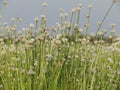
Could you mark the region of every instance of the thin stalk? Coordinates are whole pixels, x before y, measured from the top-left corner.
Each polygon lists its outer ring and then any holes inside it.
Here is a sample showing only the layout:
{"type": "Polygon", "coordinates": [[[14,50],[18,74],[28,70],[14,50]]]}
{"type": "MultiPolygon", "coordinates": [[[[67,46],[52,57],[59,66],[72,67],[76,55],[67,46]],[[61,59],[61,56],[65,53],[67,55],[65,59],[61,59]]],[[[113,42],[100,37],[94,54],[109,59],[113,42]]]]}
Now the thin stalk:
{"type": "Polygon", "coordinates": [[[73,29],[72,33],[74,36],[74,31],[75,33],[74,28],[74,27],[76,19],[76,13],[75,11],[73,19],[72,28],[73,29]]]}
{"type": "Polygon", "coordinates": [[[73,11],[70,19],[70,25],[68,29],[68,36],[70,39],[70,33],[72,25],[73,15],[73,11]]]}
{"type": "Polygon", "coordinates": [[[80,10],[78,10],[77,20],[77,24],[79,28],[80,18],[80,10]]]}
{"type": "Polygon", "coordinates": [[[85,35],[87,39],[87,37],[90,24],[90,19],[91,9],[89,9],[89,13],[87,17],[88,19],[86,27],[86,35],[85,35]]]}
{"type": "Polygon", "coordinates": [[[103,24],[106,18],[110,12],[114,4],[114,1],[110,6],[108,10],[102,20],[100,25],[98,26],[96,34],[97,36],[97,34],[101,28],[101,27],[103,24]]]}
{"type": "Polygon", "coordinates": [[[36,39],[37,34],[38,24],[38,23],[39,22],[36,22],[35,31],[35,35],[34,35],[36,39]]]}

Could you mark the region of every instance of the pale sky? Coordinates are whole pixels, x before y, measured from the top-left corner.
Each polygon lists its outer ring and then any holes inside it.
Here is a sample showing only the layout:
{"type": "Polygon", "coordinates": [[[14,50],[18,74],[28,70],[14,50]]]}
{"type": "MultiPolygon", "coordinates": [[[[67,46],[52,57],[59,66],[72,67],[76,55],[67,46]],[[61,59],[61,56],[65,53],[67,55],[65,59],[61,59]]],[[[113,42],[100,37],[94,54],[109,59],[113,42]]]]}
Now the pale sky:
{"type": "MultiPolygon", "coordinates": [[[[94,5],[93,6],[91,17],[90,25],[91,25],[90,29],[90,33],[92,30],[92,32],[96,31],[97,26],[97,22],[102,19],[102,18],[105,14],[109,7],[112,2],[112,0],[8,0],[9,1],[7,6],[4,9],[2,13],[3,19],[2,21],[5,22],[5,21],[9,22],[10,18],[13,17],[19,17],[19,16],[23,18],[24,20],[23,24],[20,25],[23,26],[27,27],[29,24],[30,23],[34,22],[34,17],[38,16],[39,17],[42,13],[43,15],[43,10],[42,3],[45,1],[48,3],[47,10],[47,14],[48,26],[53,25],[55,25],[56,22],[60,22],[59,21],[60,8],[64,8],[64,9],[69,15],[70,17],[71,13],[71,9],[77,6],[79,2],[83,4],[83,7],[81,11],[81,27],[85,24],[86,20],[85,17],[88,12],[87,6],[90,4],[94,5]]],[[[109,15],[106,19],[102,28],[109,29],[110,29],[109,25],[112,23],[116,23],[117,27],[116,28],[119,34],[120,34],[120,3],[116,3],[118,4],[115,4],[111,11],[109,15]]]]}

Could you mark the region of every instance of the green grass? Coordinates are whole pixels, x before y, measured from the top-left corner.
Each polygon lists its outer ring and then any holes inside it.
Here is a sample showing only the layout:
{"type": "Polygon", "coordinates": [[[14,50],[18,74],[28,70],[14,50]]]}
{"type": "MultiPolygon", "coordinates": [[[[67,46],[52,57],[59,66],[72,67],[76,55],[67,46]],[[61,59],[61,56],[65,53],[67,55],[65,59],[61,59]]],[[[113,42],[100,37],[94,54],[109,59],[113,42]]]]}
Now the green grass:
{"type": "MultiPolygon", "coordinates": [[[[109,37],[104,39],[105,35],[104,30],[101,35],[99,32],[101,26],[99,26],[95,35],[89,36],[88,32],[89,28],[91,6],[89,6],[89,12],[88,21],[85,27],[85,32],[81,33],[81,29],[79,28],[80,12],[81,4],[76,9],[72,10],[71,20],[66,21],[66,16],[62,15],[61,18],[61,23],[56,25],[55,27],[47,27],[46,22],[46,17],[42,15],[41,19],[35,17],[35,24],[37,25],[30,24],[30,27],[28,29],[22,30],[17,33],[17,28],[15,23],[14,25],[14,21],[12,18],[12,25],[7,25],[1,26],[1,33],[2,35],[0,39],[0,90],[120,90],[120,55],[119,44],[114,43],[114,38],[109,37]]],[[[107,12],[101,23],[104,21],[109,12],[107,12]]],[[[113,32],[109,35],[114,36],[113,32]]],[[[115,28],[112,26],[112,30],[115,28]]]]}

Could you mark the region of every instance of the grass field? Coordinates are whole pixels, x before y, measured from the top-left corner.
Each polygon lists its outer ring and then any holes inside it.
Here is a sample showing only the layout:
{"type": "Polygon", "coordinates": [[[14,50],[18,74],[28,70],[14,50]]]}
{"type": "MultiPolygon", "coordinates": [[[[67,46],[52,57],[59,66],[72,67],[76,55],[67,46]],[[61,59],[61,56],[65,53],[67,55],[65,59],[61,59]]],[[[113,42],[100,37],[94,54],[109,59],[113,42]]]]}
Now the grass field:
{"type": "MultiPolygon", "coordinates": [[[[98,23],[98,28],[95,33],[93,33],[90,35],[88,34],[92,5],[88,6],[89,11],[87,17],[87,22],[82,30],[79,26],[80,16],[80,11],[82,7],[82,4],[79,4],[76,8],[72,9],[72,14],[70,20],[67,20],[68,15],[61,10],[61,22],[56,24],[56,26],[52,27],[47,27],[46,22],[46,18],[45,13],[40,17],[35,17],[35,24],[30,24],[29,28],[22,28],[19,32],[17,29],[18,25],[14,23],[16,19],[16,21],[20,22],[23,20],[20,18],[16,18],[18,19],[11,18],[11,25],[5,24],[1,25],[0,30],[0,36],[1,34],[0,41],[0,90],[120,90],[120,49],[119,38],[114,38],[115,30],[115,24],[111,24],[111,30],[110,34],[106,36],[106,30],[100,31],[100,29],[105,19],[109,13],[112,7],[116,0],[114,0],[110,7],[108,11],[102,21],[98,23]]],[[[47,3],[43,3],[43,6],[46,10],[47,3]]]]}

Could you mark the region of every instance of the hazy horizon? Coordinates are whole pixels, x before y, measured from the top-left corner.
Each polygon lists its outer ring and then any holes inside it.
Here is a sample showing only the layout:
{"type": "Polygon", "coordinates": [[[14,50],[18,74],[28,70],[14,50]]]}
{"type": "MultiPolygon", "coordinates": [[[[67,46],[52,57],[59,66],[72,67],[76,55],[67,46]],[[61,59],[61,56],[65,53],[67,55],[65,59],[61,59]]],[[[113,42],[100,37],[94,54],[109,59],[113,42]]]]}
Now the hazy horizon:
{"type": "MultiPolygon", "coordinates": [[[[86,22],[86,20],[85,16],[87,15],[88,11],[88,10],[87,6],[92,3],[93,7],[91,15],[90,23],[91,27],[90,28],[90,32],[92,32],[96,31],[97,26],[97,22],[101,20],[107,11],[112,2],[112,0],[79,0],[64,0],[59,1],[55,0],[50,1],[48,0],[23,0],[9,0],[8,3],[8,4],[4,9],[2,13],[2,22],[9,22],[11,17],[22,17],[24,20],[24,22],[19,26],[24,27],[22,26],[26,27],[30,25],[29,24],[34,22],[34,17],[38,16],[39,17],[42,13],[43,15],[43,9],[42,4],[44,1],[48,3],[47,10],[47,22],[48,26],[52,26],[56,24],[55,23],[60,21],[60,15],[59,17],[60,12],[60,8],[64,8],[64,10],[69,14],[69,18],[71,14],[71,9],[77,6],[79,2],[83,4],[83,7],[81,11],[81,21],[80,26],[83,27],[86,22]]],[[[112,23],[115,23],[117,25],[116,28],[118,33],[120,34],[119,29],[120,31],[120,10],[119,12],[120,7],[120,3],[116,3],[112,9],[109,15],[106,19],[103,26],[102,25],[102,29],[110,29],[109,25],[112,23]]]]}

